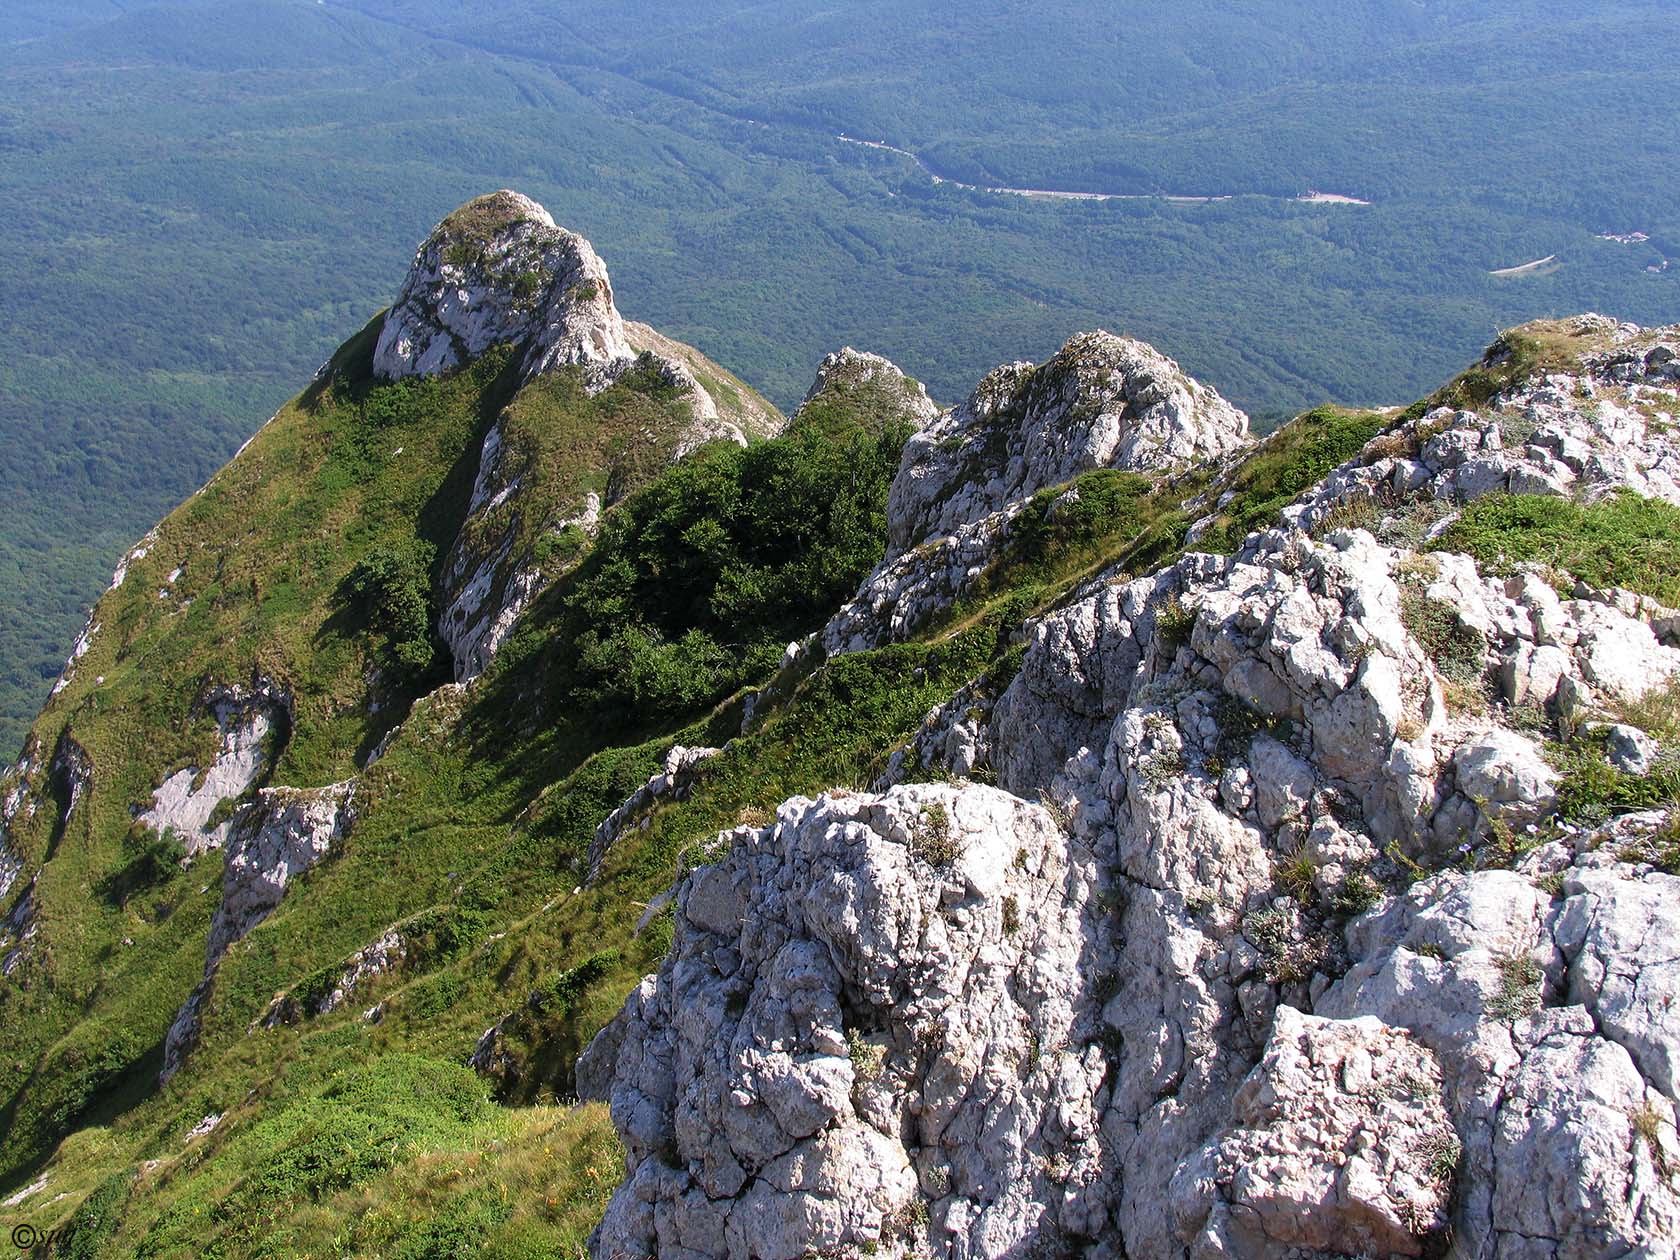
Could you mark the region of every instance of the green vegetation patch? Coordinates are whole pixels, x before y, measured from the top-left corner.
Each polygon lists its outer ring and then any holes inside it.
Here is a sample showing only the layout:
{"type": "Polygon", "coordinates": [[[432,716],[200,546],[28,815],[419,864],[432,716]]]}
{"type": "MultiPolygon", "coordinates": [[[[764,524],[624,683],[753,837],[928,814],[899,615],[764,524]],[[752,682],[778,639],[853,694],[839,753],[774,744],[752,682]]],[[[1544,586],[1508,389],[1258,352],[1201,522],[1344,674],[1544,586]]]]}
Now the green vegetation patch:
{"type": "Polygon", "coordinates": [[[1549,566],[1599,587],[1620,587],[1644,594],[1672,607],[1680,603],[1680,507],[1625,491],[1587,505],[1547,495],[1489,495],[1468,504],[1458,520],[1429,549],[1469,553],[1487,572],[1509,572],[1520,563],[1531,562],[1549,566]]]}
{"type": "Polygon", "coordinates": [[[1242,461],[1234,475],[1220,485],[1221,491],[1235,491],[1233,500],[1215,513],[1214,519],[1197,544],[1201,549],[1218,552],[1233,551],[1249,533],[1274,525],[1279,511],[1326,477],[1331,471],[1359,455],[1363,448],[1391,422],[1377,414],[1324,406],[1305,412],[1273,433],[1242,461]]]}
{"type": "Polygon", "coordinates": [[[507,644],[496,665],[499,676],[535,670],[547,679],[550,698],[568,697],[620,730],[677,722],[774,669],[788,641],[814,629],[853,591],[884,553],[887,496],[909,428],[905,423],[845,426],[832,417],[793,426],[785,436],[743,448],[717,443],[670,469],[610,513],[594,548],[507,644]]]}
{"type": "Polygon", "coordinates": [[[1576,733],[1567,742],[1550,746],[1551,760],[1562,776],[1558,790],[1558,814],[1563,820],[1593,826],[1619,813],[1660,808],[1680,808],[1680,762],[1671,756],[1660,760],[1646,775],[1631,775],[1611,765],[1606,754],[1608,729],[1599,725],[1576,733]]]}
{"type": "Polygon", "coordinates": [[[1537,321],[1503,332],[1488,348],[1482,360],[1407,412],[1413,418],[1441,406],[1477,411],[1514,386],[1542,372],[1567,370],[1577,367],[1582,355],[1602,345],[1602,334],[1572,332],[1563,324],[1550,321],[1537,321]]]}

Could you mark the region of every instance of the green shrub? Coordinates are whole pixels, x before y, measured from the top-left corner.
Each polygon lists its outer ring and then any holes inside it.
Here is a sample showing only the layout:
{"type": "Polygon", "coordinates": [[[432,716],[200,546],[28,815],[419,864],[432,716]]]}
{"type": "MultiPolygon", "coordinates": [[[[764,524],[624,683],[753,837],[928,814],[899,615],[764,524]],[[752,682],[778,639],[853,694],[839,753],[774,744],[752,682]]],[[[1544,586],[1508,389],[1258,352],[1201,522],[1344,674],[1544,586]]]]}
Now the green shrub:
{"type": "Polygon", "coordinates": [[[97,881],[96,892],[111,905],[121,906],[138,893],[154,889],[173,881],[180,874],[187,855],[186,847],[173,828],[168,828],[161,834],[147,827],[135,826],[123,840],[124,859],[121,865],[97,881]]]}
{"type": "Polygon", "coordinates": [[[356,565],[346,581],[346,592],[359,606],[369,626],[385,637],[389,660],[409,676],[428,673],[435,656],[430,574],[432,557],[424,544],[381,543],[369,551],[356,565]]]}
{"type": "Polygon", "coordinates": [[[951,831],[951,822],[948,812],[942,804],[936,802],[924,807],[919,824],[913,830],[909,848],[913,854],[933,867],[948,867],[961,856],[961,848],[951,831]]]}
{"type": "Polygon", "coordinates": [[[1542,1001],[1543,973],[1537,964],[1526,955],[1510,955],[1496,959],[1495,964],[1499,974],[1499,989],[1488,1004],[1488,1013],[1495,1019],[1510,1021],[1527,1016],[1540,1008],[1542,1001]]]}
{"type": "Polygon", "coordinates": [[[491,1113],[484,1084],[466,1067],[406,1054],[388,1056],[335,1079],[314,1094],[294,1100],[252,1128],[241,1145],[252,1161],[250,1171],[229,1196],[226,1207],[235,1213],[250,1212],[254,1223],[299,1200],[317,1201],[334,1190],[355,1185],[396,1164],[413,1151],[453,1140],[491,1113]]]}
{"type": "Polygon", "coordinates": [[[1680,764],[1671,759],[1661,761],[1646,775],[1628,775],[1610,764],[1606,755],[1607,730],[1599,728],[1582,732],[1565,744],[1552,746],[1551,759],[1561,775],[1557,796],[1558,815],[1567,821],[1592,825],[1618,813],[1680,805],[1680,764]]]}
{"type": "Polygon", "coordinates": [[[1411,583],[1401,582],[1401,622],[1424,650],[1442,676],[1450,682],[1465,685],[1473,684],[1481,678],[1485,669],[1487,645],[1481,634],[1461,621],[1452,605],[1433,598],[1411,583]]]}
{"type": "Polygon", "coordinates": [[[1223,763],[1246,762],[1250,756],[1253,737],[1261,733],[1267,733],[1282,741],[1290,736],[1288,719],[1271,719],[1253,709],[1237,697],[1222,691],[1214,702],[1213,715],[1218,733],[1215,757],[1223,763]]]}
{"type": "Polygon", "coordinates": [[[78,1207],[59,1235],[53,1248],[53,1255],[61,1260],[95,1260],[121,1225],[134,1177],[133,1169],[125,1169],[108,1178],[97,1186],[78,1207]]]}
{"type": "Polygon", "coordinates": [[[884,553],[887,494],[908,429],[901,421],[878,431],[825,411],[820,422],[803,423],[781,438],[741,448],[719,443],[670,469],[612,513],[594,548],[558,594],[560,629],[550,636],[553,645],[576,644],[575,658],[555,662],[560,685],[599,713],[614,717],[632,711],[642,722],[675,720],[774,670],[787,642],[811,630],[852,593],[884,553]]]}
{"type": "Polygon", "coordinates": [[[1154,487],[1151,479],[1138,473],[1101,469],[1082,474],[1070,487],[1058,487],[1037,493],[1011,528],[1010,545],[1014,559],[1034,565],[1052,561],[1064,553],[1106,536],[1135,534],[1141,526],[1145,517],[1144,505],[1154,487]]]}
{"type": "Polygon", "coordinates": [[[1330,909],[1336,915],[1352,918],[1364,913],[1379,902],[1382,897],[1382,889],[1370,875],[1362,871],[1355,871],[1348,876],[1332,899],[1330,909]]]}
{"type": "Polygon", "coordinates": [[[1190,642],[1197,619],[1197,610],[1181,601],[1175,594],[1162,604],[1156,613],[1156,633],[1159,644],[1170,653],[1190,642]]]}

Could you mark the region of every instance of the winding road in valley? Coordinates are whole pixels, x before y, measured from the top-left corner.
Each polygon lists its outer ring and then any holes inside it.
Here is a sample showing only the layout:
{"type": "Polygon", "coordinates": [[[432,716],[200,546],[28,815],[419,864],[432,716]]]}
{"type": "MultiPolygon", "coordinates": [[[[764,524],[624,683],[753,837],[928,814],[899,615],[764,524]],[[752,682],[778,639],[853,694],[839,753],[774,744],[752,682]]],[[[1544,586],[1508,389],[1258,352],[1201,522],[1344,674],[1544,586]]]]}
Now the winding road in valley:
{"type": "MultiPolygon", "coordinates": [[[[970,191],[1047,200],[1092,201],[1128,200],[1135,201],[1161,201],[1183,205],[1204,204],[1230,200],[1238,194],[1196,196],[1192,195],[1080,192],[1009,187],[990,187],[968,183],[941,175],[935,171],[917,154],[882,141],[861,139],[840,133],[836,138],[846,144],[899,155],[911,161],[937,185],[948,185],[970,191]]],[[[1354,197],[1313,190],[1295,197],[1281,197],[1265,194],[1243,194],[1269,197],[1267,199],[1300,203],[1359,206],[1370,206],[1371,202],[1354,197]]]]}

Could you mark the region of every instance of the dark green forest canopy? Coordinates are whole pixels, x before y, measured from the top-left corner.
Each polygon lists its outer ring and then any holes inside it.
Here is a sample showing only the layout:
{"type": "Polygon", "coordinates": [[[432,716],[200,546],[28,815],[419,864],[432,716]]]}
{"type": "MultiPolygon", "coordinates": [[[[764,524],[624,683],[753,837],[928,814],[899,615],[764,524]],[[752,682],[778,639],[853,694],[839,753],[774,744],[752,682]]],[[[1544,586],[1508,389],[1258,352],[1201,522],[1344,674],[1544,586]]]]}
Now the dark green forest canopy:
{"type": "Polygon", "coordinates": [[[1072,331],[1101,325],[1154,341],[1195,373],[1268,421],[1326,399],[1352,404],[1407,402],[1452,375],[1501,324],[1594,308],[1649,324],[1680,319],[1680,252],[1673,106],[1680,70],[1653,34],[1670,14],[1655,0],[1317,3],[908,3],[779,3],[773,24],[745,0],[543,3],[254,0],[193,6],[13,0],[0,44],[0,229],[9,298],[0,334],[0,743],[9,754],[121,551],[210,474],[397,286],[415,243],[453,206],[490,187],[519,186],[597,244],[628,314],[698,346],[786,405],[798,399],[821,355],[847,341],[891,355],[950,403],[998,361],[1047,355],[1072,331]],[[1232,194],[1218,203],[1041,201],[934,183],[929,169],[963,183],[1119,193],[1232,194]],[[1290,202],[1308,188],[1370,200],[1369,207],[1290,202]],[[927,163],[838,141],[839,134],[891,142],[927,163]],[[1490,272],[1554,255],[1556,267],[1513,279],[1490,272]]]}

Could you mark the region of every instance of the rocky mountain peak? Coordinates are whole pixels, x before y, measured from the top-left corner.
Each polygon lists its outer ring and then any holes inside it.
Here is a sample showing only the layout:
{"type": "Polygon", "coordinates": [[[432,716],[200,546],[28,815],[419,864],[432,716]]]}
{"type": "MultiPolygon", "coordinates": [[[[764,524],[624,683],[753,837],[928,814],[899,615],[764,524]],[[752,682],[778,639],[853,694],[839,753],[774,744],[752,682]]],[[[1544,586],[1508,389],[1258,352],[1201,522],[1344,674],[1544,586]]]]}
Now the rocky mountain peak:
{"type": "MultiPolygon", "coordinates": [[[[823,632],[824,648],[831,654],[871,648],[910,634],[959,598],[997,552],[1034,494],[1096,469],[1162,473],[1199,458],[1221,457],[1249,443],[1248,418],[1213,390],[1190,377],[1174,361],[1144,343],[1100,330],[1076,335],[1045,364],[1019,362],[1000,366],[983,379],[964,403],[926,424],[907,444],[890,494],[887,555],[854,600],[837,612],[823,632]]],[[[844,362],[845,351],[817,379],[873,366],[844,362]]]]}
{"type": "Polygon", "coordinates": [[[904,414],[919,428],[931,421],[939,414],[939,408],[929,397],[925,387],[886,357],[847,346],[824,358],[804,402],[808,404],[825,396],[873,388],[884,390],[897,401],[902,401],[904,414]]]}
{"type": "Polygon", "coordinates": [[[374,355],[375,374],[386,379],[443,372],[462,365],[500,342],[523,347],[523,374],[528,378],[555,366],[601,364],[631,357],[634,353],[616,307],[606,266],[585,238],[560,227],[540,204],[509,189],[473,199],[445,218],[421,245],[405,283],[387,317],[374,355]]]}
{"type": "Polygon", "coordinates": [[[898,550],[981,519],[1009,503],[1096,467],[1156,472],[1191,459],[1225,454],[1248,441],[1248,417],[1149,344],[1099,330],[1076,335],[1045,364],[1014,363],[998,368],[980,383],[968,400],[914,439],[905,454],[905,474],[894,485],[891,546],[898,550]]]}

